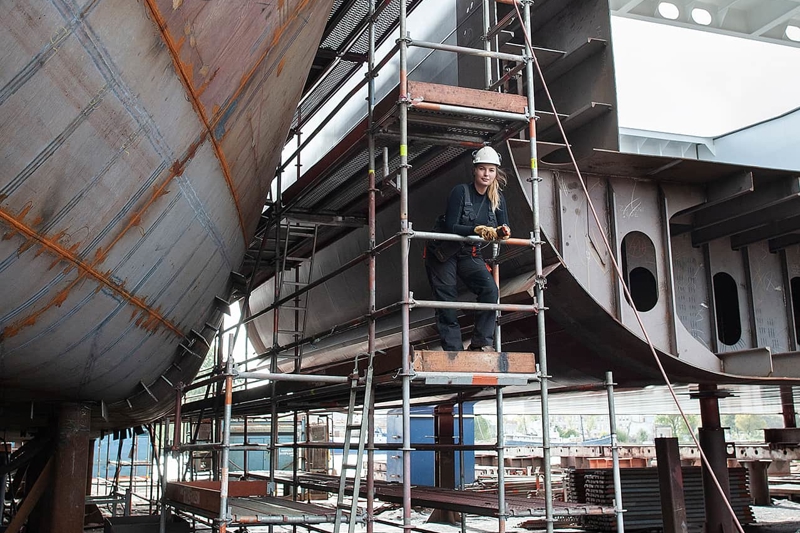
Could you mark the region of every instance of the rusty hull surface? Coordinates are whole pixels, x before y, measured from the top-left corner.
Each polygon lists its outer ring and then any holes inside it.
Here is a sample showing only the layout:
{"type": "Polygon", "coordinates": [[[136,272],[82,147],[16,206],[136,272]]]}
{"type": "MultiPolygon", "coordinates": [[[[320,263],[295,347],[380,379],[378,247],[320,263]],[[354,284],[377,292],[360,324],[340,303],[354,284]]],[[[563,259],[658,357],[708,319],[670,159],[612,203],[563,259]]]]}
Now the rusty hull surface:
{"type": "Polygon", "coordinates": [[[215,296],[227,297],[229,272],[238,268],[254,231],[296,104],[333,1],[282,0],[269,6],[257,1],[151,0],[11,0],[0,5],[0,312],[0,404],[37,399],[103,402],[119,409],[121,424],[149,418],[163,410],[172,398],[172,384],[192,378],[202,361],[177,346],[181,343],[202,354],[222,315],[213,305],[215,296]]]}

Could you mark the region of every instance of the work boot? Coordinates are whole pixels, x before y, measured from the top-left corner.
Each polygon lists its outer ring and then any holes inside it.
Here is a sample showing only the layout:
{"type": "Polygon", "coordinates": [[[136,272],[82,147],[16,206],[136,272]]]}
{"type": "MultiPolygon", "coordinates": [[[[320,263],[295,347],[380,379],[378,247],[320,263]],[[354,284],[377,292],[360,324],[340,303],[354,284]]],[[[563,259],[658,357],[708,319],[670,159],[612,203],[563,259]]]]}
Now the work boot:
{"type": "Polygon", "coordinates": [[[493,347],[491,346],[476,346],[472,344],[470,344],[467,349],[467,351],[489,352],[493,352],[495,351],[493,347]]]}

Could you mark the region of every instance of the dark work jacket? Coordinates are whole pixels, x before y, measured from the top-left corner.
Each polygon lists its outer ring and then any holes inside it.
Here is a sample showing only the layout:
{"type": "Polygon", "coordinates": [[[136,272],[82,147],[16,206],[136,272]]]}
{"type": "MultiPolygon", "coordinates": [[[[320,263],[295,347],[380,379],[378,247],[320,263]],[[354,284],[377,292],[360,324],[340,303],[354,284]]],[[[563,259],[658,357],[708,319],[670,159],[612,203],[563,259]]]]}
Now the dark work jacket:
{"type": "Polygon", "coordinates": [[[467,188],[470,195],[474,217],[473,221],[462,220],[464,201],[464,189],[463,185],[458,185],[451,190],[448,199],[447,208],[445,213],[444,228],[445,232],[466,236],[474,235],[475,226],[484,225],[500,226],[508,224],[508,218],[506,204],[503,194],[500,192],[500,202],[495,214],[496,224],[490,224],[490,218],[491,202],[487,195],[480,195],[472,183],[467,188]]]}

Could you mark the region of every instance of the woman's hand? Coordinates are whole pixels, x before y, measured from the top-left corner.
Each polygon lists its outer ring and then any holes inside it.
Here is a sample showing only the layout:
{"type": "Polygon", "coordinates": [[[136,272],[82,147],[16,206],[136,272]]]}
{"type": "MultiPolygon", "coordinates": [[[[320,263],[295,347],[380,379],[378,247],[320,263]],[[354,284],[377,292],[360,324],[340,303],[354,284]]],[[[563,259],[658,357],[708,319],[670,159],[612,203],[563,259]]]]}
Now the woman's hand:
{"type": "Polygon", "coordinates": [[[510,239],[511,234],[511,230],[509,226],[504,224],[505,225],[500,226],[496,228],[496,233],[499,239],[504,240],[510,239]]]}
{"type": "Polygon", "coordinates": [[[475,227],[474,232],[478,235],[485,240],[489,241],[493,241],[498,239],[498,234],[496,229],[488,226],[481,225],[475,227]]]}

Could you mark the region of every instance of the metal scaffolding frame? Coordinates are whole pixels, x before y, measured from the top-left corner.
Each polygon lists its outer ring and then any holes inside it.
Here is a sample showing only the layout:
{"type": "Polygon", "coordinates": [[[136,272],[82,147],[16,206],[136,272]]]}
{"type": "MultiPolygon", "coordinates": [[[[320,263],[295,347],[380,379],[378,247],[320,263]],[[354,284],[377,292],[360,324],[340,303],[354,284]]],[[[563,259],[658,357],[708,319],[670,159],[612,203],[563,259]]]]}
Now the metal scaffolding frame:
{"type": "MultiPolygon", "coordinates": [[[[280,307],[299,298],[318,285],[365,261],[368,265],[369,303],[365,315],[341,326],[346,328],[364,324],[368,325],[368,357],[371,362],[376,353],[376,320],[399,309],[402,322],[401,360],[402,444],[402,486],[403,530],[412,531],[411,442],[410,420],[412,383],[420,384],[494,385],[498,422],[495,449],[499,465],[504,465],[503,386],[538,381],[540,385],[543,438],[544,510],[529,516],[544,516],[548,533],[553,532],[554,517],[549,420],[544,290],[546,283],[543,271],[541,230],[539,218],[539,184],[536,124],[533,89],[535,56],[528,41],[523,56],[493,51],[492,42],[496,43],[497,28],[509,22],[505,19],[491,26],[490,0],[483,0],[484,50],[412,40],[409,35],[406,0],[399,0],[399,38],[395,47],[378,65],[375,60],[376,2],[369,0],[367,77],[355,90],[367,84],[367,132],[368,152],[367,199],[369,238],[367,251],[322,278],[300,284],[289,294],[282,294],[281,283],[290,247],[281,248],[281,219],[289,208],[281,203],[281,168],[278,173],[278,198],[272,203],[275,234],[274,302],[262,311],[249,315],[249,300],[261,256],[259,251],[253,276],[246,282],[245,307],[230,344],[231,348],[242,327],[269,312],[273,312],[273,347],[258,358],[269,357],[269,371],[239,372],[234,366],[231,352],[222,368],[222,335],[234,329],[220,330],[217,337],[217,373],[186,387],[178,383],[174,434],[172,452],[206,450],[220,454],[219,512],[213,523],[216,530],[224,533],[230,524],[304,524],[338,522],[341,512],[332,520],[330,515],[306,513],[300,518],[279,515],[231,516],[229,501],[229,460],[232,449],[245,451],[245,477],[247,451],[270,450],[267,496],[277,496],[279,412],[276,389],[278,381],[313,382],[334,386],[352,381],[352,376],[321,376],[301,374],[299,355],[304,344],[320,338],[295,334],[294,342],[281,346],[278,341],[280,307]],[[473,242],[483,239],[413,230],[409,215],[409,176],[408,143],[413,134],[409,132],[409,112],[415,110],[440,112],[527,124],[530,149],[530,175],[533,230],[530,239],[512,239],[494,244],[495,251],[500,244],[533,248],[535,265],[534,304],[492,304],[415,300],[410,290],[409,253],[412,238],[473,242]],[[539,349],[535,373],[465,372],[467,383],[453,379],[453,373],[415,369],[410,338],[410,310],[415,307],[487,310],[536,313],[539,349]],[[414,101],[409,93],[408,50],[413,46],[486,58],[486,87],[490,90],[523,70],[528,110],[523,114],[498,110],[414,101]],[[399,56],[399,182],[400,232],[380,244],[376,244],[376,187],[375,76],[396,52],[399,56]],[[247,415],[243,445],[231,445],[233,379],[271,380],[270,444],[256,445],[247,443],[247,415]],[[217,395],[224,394],[223,423],[216,426],[216,442],[207,444],[181,444],[182,427],[181,402],[186,391],[206,386],[207,392],[217,383],[217,395]],[[376,255],[393,244],[400,244],[402,273],[400,281],[402,300],[382,309],[376,309],[376,255]],[[297,356],[294,373],[278,372],[279,353],[292,349],[297,356]],[[501,59],[519,64],[498,80],[492,81],[493,61],[501,59]]],[[[366,532],[373,532],[375,491],[374,394],[367,395],[371,400],[363,407],[368,416],[366,486],[366,532]]],[[[608,392],[615,488],[615,509],[597,509],[592,513],[616,515],[618,530],[622,531],[622,510],[611,373],[607,373],[605,384],[608,392]]],[[[509,512],[505,490],[504,468],[498,468],[497,530],[504,533],[509,512]]],[[[294,408],[292,501],[298,500],[298,449],[312,445],[298,443],[298,408],[294,408]]],[[[522,24],[528,33],[531,26],[531,0],[516,0],[523,8],[522,24]]],[[[302,141],[298,131],[297,149],[288,160],[297,157],[298,179],[300,174],[299,155],[314,134],[302,141]]],[[[472,447],[459,443],[448,448],[459,450],[463,477],[463,451],[472,447]]],[[[165,475],[161,509],[169,505],[165,475]]],[[[384,178],[388,179],[388,154],[384,151],[384,178]]],[[[260,244],[262,250],[266,244],[269,227],[265,228],[260,244]]],[[[463,410],[459,410],[459,432],[463,436],[463,410]]],[[[499,265],[495,264],[492,272],[499,286],[499,265]]],[[[499,322],[495,348],[501,352],[499,322]]],[[[354,506],[360,491],[351,488],[354,506]]],[[[344,476],[338,488],[340,495],[345,489],[344,476]]],[[[368,380],[374,392],[376,381],[368,380]]],[[[459,393],[459,406],[464,404],[459,393]]]]}

